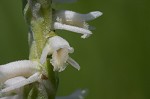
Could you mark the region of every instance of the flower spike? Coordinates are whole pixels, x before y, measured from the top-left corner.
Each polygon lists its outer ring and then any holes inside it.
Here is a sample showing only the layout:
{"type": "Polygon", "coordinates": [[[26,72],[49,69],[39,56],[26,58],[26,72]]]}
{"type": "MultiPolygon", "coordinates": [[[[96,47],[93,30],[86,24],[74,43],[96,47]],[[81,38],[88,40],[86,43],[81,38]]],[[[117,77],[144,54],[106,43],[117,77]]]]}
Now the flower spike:
{"type": "Polygon", "coordinates": [[[56,11],[54,18],[54,29],[59,29],[66,30],[74,32],[83,34],[82,38],[86,38],[90,35],[93,33],[90,31],[90,29],[91,28],[86,21],[90,21],[93,20],[98,17],[102,15],[102,12],[96,11],[91,12],[87,14],[80,14],[72,11],[66,10],[59,10],[61,11],[56,11]]]}
{"type": "Polygon", "coordinates": [[[68,54],[71,53],[75,52],[73,51],[75,50],[71,47],[70,46],[68,42],[64,39],[59,36],[55,36],[51,38],[50,37],[42,52],[42,54],[40,60],[41,64],[43,64],[45,62],[48,55],[52,55],[52,59],[50,61],[54,68],[53,70],[56,71],[60,72],[64,70],[66,68],[67,64],[67,63],[71,64],[71,65],[79,70],[80,68],[79,64],[72,59],[71,60],[68,54]]]}

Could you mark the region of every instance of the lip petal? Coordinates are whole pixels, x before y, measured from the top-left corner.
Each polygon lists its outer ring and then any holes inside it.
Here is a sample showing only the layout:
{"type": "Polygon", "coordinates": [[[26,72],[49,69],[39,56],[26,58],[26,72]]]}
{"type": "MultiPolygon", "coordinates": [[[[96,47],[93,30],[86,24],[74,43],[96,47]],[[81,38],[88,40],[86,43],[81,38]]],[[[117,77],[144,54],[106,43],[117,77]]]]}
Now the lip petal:
{"type": "Polygon", "coordinates": [[[89,34],[90,36],[92,33],[90,30],[78,27],[64,24],[58,23],[60,22],[55,22],[54,24],[54,28],[57,29],[66,30],[71,31],[77,33],[84,34],[88,35],[84,37],[86,38],[89,34]]]}

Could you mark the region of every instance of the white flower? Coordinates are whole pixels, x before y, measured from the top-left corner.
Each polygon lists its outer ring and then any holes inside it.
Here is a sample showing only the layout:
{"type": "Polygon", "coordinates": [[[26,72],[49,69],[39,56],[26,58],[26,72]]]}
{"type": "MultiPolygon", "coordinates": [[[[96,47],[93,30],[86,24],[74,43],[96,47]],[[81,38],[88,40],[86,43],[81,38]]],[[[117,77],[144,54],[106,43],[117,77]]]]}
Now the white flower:
{"type": "Polygon", "coordinates": [[[88,25],[87,21],[93,20],[98,17],[102,15],[102,13],[98,11],[91,12],[87,14],[80,14],[72,11],[66,10],[59,10],[61,11],[56,11],[54,17],[54,29],[59,29],[66,30],[74,32],[83,34],[82,38],[87,38],[90,34],[91,36],[92,32],[90,30],[91,27],[88,25]]]}
{"type": "Polygon", "coordinates": [[[42,72],[41,74],[41,72],[39,63],[35,61],[25,60],[21,60],[23,61],[18,61],[9,63],[4,65],[0,65],[0,84],[1,82],[4,86],[4,88],[0,90],[0,97],[2,93],[3,94],[9,94],[11,92],[17,93],[17,94],[21,92],[19,91],[21,87],[22,87],[26,85],[34,82],[42,80],[41,79],[42,72]]]}
{"type": "Polygon", "coordinates": [[[69,56],[68,54],[71,53],[75,52],[73,51],[75,50],[71,47],[70,46],[68,42],[64,39],[59,36],[55,36],[50,38],[49,38],[46,44],[44,50],[43,48],[42,54],[40,60],[41,64],[43,64],[45,62],[48,55],[52,55],[51,64],[53,65],[54,69],[52,70],[57,71],[59,71],[60,72],[64,70],[66,68],[67,64],[68,63],[72,65],[74,67],[79,70],[80,68],[79,64],[76,62],[70,57],[69,56]]]}

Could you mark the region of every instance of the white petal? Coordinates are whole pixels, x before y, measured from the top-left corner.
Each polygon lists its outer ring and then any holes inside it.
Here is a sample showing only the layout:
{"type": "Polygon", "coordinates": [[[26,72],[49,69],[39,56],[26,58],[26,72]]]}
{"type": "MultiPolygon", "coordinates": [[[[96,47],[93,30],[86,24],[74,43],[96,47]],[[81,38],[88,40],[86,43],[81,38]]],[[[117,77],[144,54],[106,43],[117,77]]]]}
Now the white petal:
{"type": "Polygon", "coordinates": [[[67,30],[70,31],[78,33],[85,35],[87,36],[84,36],[85,38],[93,33],[89,30],[82,28],[69,25],[58,23],[60,22],[55,22],[54,24],[54,28],[57,29],[67,30]]]}
{"type": "Polygon", "coordinates": [[[76,2],[78,0],[52,0],[53,3],[69,3],[76,2]]]}
{"type": "Polygon", "coordinates": [[[40,58],[40,63],[43,64],[46,60],[47,56],[49,53],[51,49],[50,50],[49,45],[46,45],[43,50],[42,53],[41,57],[40,58]]]}
{"type": "Polygon", "coordinates": [[[70,57],[69,57],[67,61],[68,63],[78,70],[80,70],[80,67],[78,63],[70,57]]]}
{"type": "Polygon", "coordinates": [[[0,93],[1,94],[5,93],[10,92],[17,89],[25,86],[26,85],[30,84],[39,80],[40,79],[39,76],[41,74],[38,73],[36,73],[34,74],[27,79],[23,80],[8,87],[6,87],[6,88],[1,90],[0,93]]]}
{"type": "MultiPolygon", "coordinates": [[[[13,78],[12,78],[4,82],[5,87],[9,87],[13,85],[26,79],[27,78],[25,78],[21,76],[13,78]]],[[[16,94],[21,93],[22,93],[23,89],[21,88],[17,89],[15,89],[13,93],[18,93],[16,94]]],[[[9,94],[8,92],[7,94],[9,94]]],[[[11,94],[11,93],[10,92],[10,94],[11,94]]]]}
{"type": "Polygon", "coordinates": [[[23,61],[18,61],[9,63],[4,65],[0,65],[0,81],[1,83],[9,79],[17,76],[21,76],[28,77],[35,73],[36,71],[37,73],[38,68],[37,70],[38,66],[38,62],[34,61],[26,60],[21,60],[23,61]]]}
{"type": "Polygon", "coordinates": [[[93,20],[101,16],[103,13],[99,11],[95,11],[88,13],[89,14],[82,15],[82,20],[83,18],[86,22],[87,21],[93,20]]]}
{"type": "Polygon", "coordinates": [[[80,14],[73,11],[67,10],[58,10],[57,12],[56,10],[55,17],[56,18],[58,18],[62,19],[63,23],[64,21],[63,20],[70,22],[68,21],[70,21],[75,24],[77,21],[78,25],[80,21],[81,23],[80,24],[85,21],[95,20],[93,19],[97,18],[102,15],[102,12],[98,11],[94,11],[86,14],[80,14]]]}
{"type": "Polygon", "coordinates": [[[59,36],[55,36],[51,38],[49,38],[48,43],[48,44],[50,47],[52,51],[49,53],[54,53],[52,52],[61,48],[68,47],[66,48],[71,49],[71,48],[69,44],[66,40],[59,36]]]}
{"type": "Polygon", "coordinates": [[[25,80],[26,78],[22,76],[20,76],[18,77],[12,78],[7,80],[7,81],[4,82],[6,88],[7,87],[8,87],[12,85],[21,81],[25,80]]]}

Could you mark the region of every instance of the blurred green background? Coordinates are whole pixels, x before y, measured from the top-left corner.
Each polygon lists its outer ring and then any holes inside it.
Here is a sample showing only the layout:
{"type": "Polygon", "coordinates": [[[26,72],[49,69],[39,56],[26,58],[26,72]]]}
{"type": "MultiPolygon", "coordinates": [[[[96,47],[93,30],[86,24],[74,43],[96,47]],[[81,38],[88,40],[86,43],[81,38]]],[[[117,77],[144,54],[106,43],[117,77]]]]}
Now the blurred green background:
{"type": "MultiPolygon", "coordinates": [[[[97,29],[93,31],[93,35],[87,39],[81,39],[79,34],[72,33],[67,31],[56,31],[62,36],[70,42],[70,45],[74,47],[75,51],[71,56],[80,64],[81,68],[79,72],[70,66],[66,70],[60,74],[60,84],[59,88],[58,95],[67,95],[79,88],[89,88],[89,93],[86,99],[150,99],[150,35],[150,0],[79,0],[79,2],[73,4],[57,5],[57,9],[66,9],[76,11],[82,13],[87,13],[90,11],[98,10],[103,12],[105,14],[96,20],[89,23],[97,28],[97,29]]],[[[0,0],[0,60],[0,64],[23,59],[28,59],[28,55],[29,51],[27,39],[27,26],[23,19],[22,12],[21,0],[0,0]]]]}

